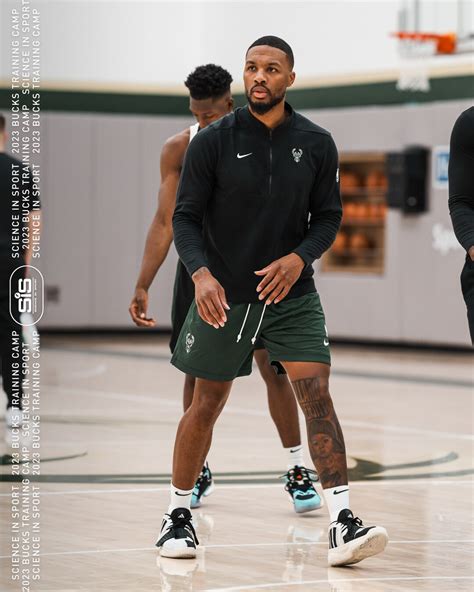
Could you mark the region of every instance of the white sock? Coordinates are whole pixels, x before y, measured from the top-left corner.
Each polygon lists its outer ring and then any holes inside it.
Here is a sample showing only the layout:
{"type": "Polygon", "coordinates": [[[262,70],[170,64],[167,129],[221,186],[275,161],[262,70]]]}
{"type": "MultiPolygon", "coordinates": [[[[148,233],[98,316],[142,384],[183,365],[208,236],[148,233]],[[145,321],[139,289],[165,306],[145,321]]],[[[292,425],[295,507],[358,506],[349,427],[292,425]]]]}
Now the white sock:
{"type": "Polygon", "coordinates": [[[174,509],[181,508],[185,508],[190,509],[192,492],[193,492],[193,489],[187,490],[183,490],[173,486],[171,482],[170,489],[170,504],[168,509],[168,513],[171,513],[174,509]]]}
{"type": "Polygon", "coordinates": [[[330,515],[331,522],[337,521],[338,516],[341,510],[345,509],[349,509],[349,485],[341,485],[333,488],[323,489],[324,496],[330,515]]]}
{"type": "Polygon", "coordinates": [[[287,457],[288,469],[294,468],[292,467],[296,466],[304,466],[304,463],[302,446],[300,443],[300,445],[283,449],[287,452],[287,457]]]}

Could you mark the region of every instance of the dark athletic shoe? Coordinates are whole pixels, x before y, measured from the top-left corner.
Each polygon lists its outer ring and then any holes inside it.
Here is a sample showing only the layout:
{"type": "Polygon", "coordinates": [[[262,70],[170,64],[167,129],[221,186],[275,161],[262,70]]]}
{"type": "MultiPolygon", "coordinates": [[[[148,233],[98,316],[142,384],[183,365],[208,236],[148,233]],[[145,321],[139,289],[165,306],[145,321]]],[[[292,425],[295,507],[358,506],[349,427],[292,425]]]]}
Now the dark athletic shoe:
{"type": "Polygon", "coordinates": [[[337,521],[331,523],[328,533],[329,541],[328,561],[330,566],[340,566],[353,564],[374,555],[382,552],[385,548],[388,541],[388,536],[386,531],[383,527],[375,526],[365,527],[360,519],[353,516],[352,512],[348,509],[344,509],[339,514],[337,521]]]}
{"type": "Polygon", "coordinates": [[[163,520],[161,528],[160,537],[156,544],[160,549],[160,555],[164,557],[179,558],[192,558],[196,557],[196,548],[199,543],[193,526],[191,512],[186,508],[179,508],[172,511],[171,514],[165,514],[163,520]]]}
{"type": "Polygon", "coordinates": [[[202,497],[206,497],[210,495],[214,489],[214,484],[212,475],[207,462],[203,467],[201,472],[197,480],[192,494],[191,503],[191,508],[194,509],[200,507],[201,503],[202,497]]]}
{"type": "Polygon", "coordinates": [[[311,476],[317,477],[316,473],[301,466],[295,466],[282,476],[286,481],[285,488],[288,492],[294,505],[294,508],[297,513],[303,513],[315,510],[323,507],[324,503],[322,499],[317,492],[313,484],[311,476]]]}

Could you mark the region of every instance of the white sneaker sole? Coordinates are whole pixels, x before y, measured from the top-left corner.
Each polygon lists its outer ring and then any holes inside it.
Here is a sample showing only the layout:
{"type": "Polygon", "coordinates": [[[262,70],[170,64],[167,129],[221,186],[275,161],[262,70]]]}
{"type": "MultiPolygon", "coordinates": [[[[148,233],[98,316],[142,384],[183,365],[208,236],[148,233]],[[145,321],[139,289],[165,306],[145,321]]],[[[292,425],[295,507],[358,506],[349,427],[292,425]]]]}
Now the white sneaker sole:
{"type": "Polygon", "coordinates": [[[322,498],[320,498],[320,503],[316,505],[309,507],[297,509],[296,505],[292,499],[291,500],[293,504],[294,509],[297,514],[302,514],[310,512],[321,509],[323,506],[324,508],[324,502],[322,498]]]}
{"type": "Polygon", "coordinates": [[[196,557],[197,553],[197,548],[192,548],[172,549],[167,549],[161,546],[160,551],[160,556],[169,558],[184,559],[191,559],[196,557]]]}
{"type": "Polygon", "coordinates": [[[215,486],[214,485],[214,481],[212,481],[210,486],[207,488],[203,494],[204,497],[208,497],[214,490],[215,486]]]}
{"type": "Polygon", "coordinates": [[[329,550],[328,555],[328,564],[333,567],[354,564],[374,555],[381,553],[385,548],[388,542],[388,536],[386,530],[382,527],[375,527],[364,536],[349,542],[342,546],[329,550]]]}

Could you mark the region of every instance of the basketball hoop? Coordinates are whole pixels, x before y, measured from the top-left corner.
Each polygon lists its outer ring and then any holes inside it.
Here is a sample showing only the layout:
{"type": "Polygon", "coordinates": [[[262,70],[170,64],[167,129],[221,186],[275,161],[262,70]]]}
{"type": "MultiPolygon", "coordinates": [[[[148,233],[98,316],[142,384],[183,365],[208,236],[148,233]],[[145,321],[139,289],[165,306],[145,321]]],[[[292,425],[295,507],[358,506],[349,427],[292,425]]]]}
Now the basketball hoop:
{"type": "Polygon", "coordinates": [[[441,54],[452,54],[456,52],[457,38],[454,33],[442,34],[411,32],[401,31],[391,34],[399,39],[400,69],[400,73],[396,87],[398,91],[425,92],[430,92],[429,68],[431,57],[441,54]]]}

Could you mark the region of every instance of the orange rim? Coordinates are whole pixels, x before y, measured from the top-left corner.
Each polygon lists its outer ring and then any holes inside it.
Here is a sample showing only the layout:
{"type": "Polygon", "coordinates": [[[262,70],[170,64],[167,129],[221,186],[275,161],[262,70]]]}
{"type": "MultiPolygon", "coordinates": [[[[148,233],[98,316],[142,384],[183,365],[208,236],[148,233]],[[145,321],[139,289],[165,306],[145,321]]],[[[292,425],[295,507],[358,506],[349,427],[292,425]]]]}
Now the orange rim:
{"type": "Polygon", "coordinates": [[[420,42],[436,41],[436,49],[437,53],[446,54],[451,54],[456,51],[457,37],[455,33],[446,33],[442,34],[432,33],[412,32],[401,31],[390,34],[402,40],[412,40],[420,42]]]}

